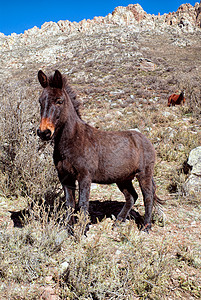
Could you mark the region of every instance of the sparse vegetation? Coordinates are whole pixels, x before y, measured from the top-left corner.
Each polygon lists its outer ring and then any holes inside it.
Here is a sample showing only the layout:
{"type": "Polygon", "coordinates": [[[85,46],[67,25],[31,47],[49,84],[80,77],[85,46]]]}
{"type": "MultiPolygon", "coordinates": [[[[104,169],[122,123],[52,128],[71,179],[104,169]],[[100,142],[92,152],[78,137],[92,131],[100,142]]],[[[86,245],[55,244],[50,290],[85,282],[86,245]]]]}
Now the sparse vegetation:
{"type": "MultiPolygon", "coordinates": [[[[90,229],[87,238],[79,234],[79,220],[73,236],[69,236],[66,230],[62,227],[58,226],[54,214],[47,223],[47,214],[44,210],[40,220],[36,220],[33,216],[21,230],[13,228],[1,231],[1,260],[0,273],[2,282],[1,289],[1,295],[13,299],[17,297],[24,299],[38,299],[48,285],[55,286],[55,294],[64,299],[133,299],[138,298],[165,299],[174,295],[176,291],[177,298],[200,297],[200,278],[195,275],[201,264],[198,244],[189,246],[187,237],[182,237],[175,233],[167,236],[163,235],[165,228],[155,231],[150,235],[137,231],[132,220],[117,228],[113,228],[113,220],[106,219],[90,229]],[[37,291],[32,290],[34,282],[37,291]],[[23,296],[24,289],[29,292],[23,296]],[[11,286],[9,291],[7,285],[11,286]]],[[[38,206],[34,212],[38,217],[38,206]]]]}
{"type": "MultiPolygon", "coordinates": [[[[139,33],[127,28],[113,25],[103,33],[95,31],[89,34],[74,33],[66,35],[62,33],[61,53],[56,52],[56,57],[53,64],[44,56],[45,63],[32,59],[33,49],[14,49],[16,60],[20,62],[19,68],[5,69],[6,79],[1,79],[0,92],[1,96],[0,121],[0,299],[48,299],[47,295],[52,293],[56,299],[195,299],[201,298],[200,221],[200,195],[185,196],[183,189],[183,185],[190,172],[185,166],[190,151],[200,145],[201,138],[200,123],[201,104],[200,97],[200,35],[196,33],[177,35],[175,30],[161,34],[147,31],[139,33]],[[40,88],[36,76],[39,68],[44,68],[47,73],[57,69],[69,75],[69,80],[83,102],[82,116],[85,121],[98,128],[110,130],[138,129],[150,139],[154,145],[157,153],[157,163],[155,169],[155,179],[159,196],[166,200],[165,209],[166,219],[162,227],[156,220],[150,235],[140,232],[132,219],[117,227],[113,227],[114,217],[106,218],[97,222],[93,221],[86,236],[82,234],[86,225],[84,218],[77,213],[78,223],[70,231],[65,218],[65,204],[61,204],[62,192],[52,160],[52,145],[40,142],[35,133],[39,122],[39,110],[38,99],[40,88]],[[186,103],[184,107],[167,107],[168,94],[185,89],[186,103]],[[24,226],[20,228],[14,228],[8,210],[24,210],[31,204],[30,213],[23,218],[24,226]],[[156,67],[154,71],[143,70],[141,64],[142,59],[149,59],[156,67]],[[177,39],[181,41],[188,35],[188,46],[181,47],[172,42],[177,39]],[[74,55],[68,57],[69,52],[74,55]]],[[[121,202],[123,198],[120,192],[113,186],[92,187],[90,201],[106,202],[111,200],[121,202]]],[[[143,216],[144,210],[137,182],[133,182],[140,196],[134,208],[143,216]]],[[[55,45],[59,36],[51,36],[47,46],[55,45]]],[[[45,43],[37,45],[37,53],[43,53],[46,48],[45,43]]],[[[114,214],[111,209],[110,215],[114,214]]]]}

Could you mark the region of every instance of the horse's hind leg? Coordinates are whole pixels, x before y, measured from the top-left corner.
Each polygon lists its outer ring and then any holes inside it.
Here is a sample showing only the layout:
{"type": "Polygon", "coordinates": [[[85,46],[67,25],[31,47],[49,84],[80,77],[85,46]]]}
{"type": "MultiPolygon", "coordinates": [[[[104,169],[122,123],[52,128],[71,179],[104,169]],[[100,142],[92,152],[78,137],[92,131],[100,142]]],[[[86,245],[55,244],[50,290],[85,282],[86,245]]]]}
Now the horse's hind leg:
{"type": "Polygon", "coordinates": [[[136,176],[139,182],[140,186],[143,196],[144,203],[145,209],[144,229],[144,230],[149,231],[147,230],[151,228],[151,221],[153,205],[153,200],[155,190],[155,186],[153,182],[151,169],[147,170],[146,174],[138,174],[138,176],[136,176]]]}
{"type": "Polygon", "coordinates": [[[119,220],[125,221],[133,205],[136,201],[138,197],[138,195],[135,190],[133,186],[131,181],[127,182],[119,183],[117,185],[121,192],[124,194],[126,202],[125,203],[122,209],[118,215],[117,218],[119,220]]]}

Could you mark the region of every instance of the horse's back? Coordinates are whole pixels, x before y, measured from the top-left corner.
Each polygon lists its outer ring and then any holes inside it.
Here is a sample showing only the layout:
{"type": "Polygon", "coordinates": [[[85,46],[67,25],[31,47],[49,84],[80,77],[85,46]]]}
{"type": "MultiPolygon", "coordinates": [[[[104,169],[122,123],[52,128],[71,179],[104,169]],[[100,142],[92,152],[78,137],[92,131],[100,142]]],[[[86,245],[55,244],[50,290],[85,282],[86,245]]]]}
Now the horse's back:
{"type": "Polygon", "coordinates": [[[179,95],[175,94],[171,94],[168,98],[168,105],[169,107],[172,103],[172,105],[176,104],[179,97],[179,95]]]}
{"type": "Polygon", "coordinates": [[[117,131],[109,132],[103,131],[98,134],[99,151],[98,156],[99,161],[98,168],[95,174],[95,181],[100,183],[107,182],[116,182],[120,180],[126,180],[134,178],[135,174],[148,168],[154,166],[155,158],[155,150],[152,144],[144,135],[139,132],[135,130],[131,130],[127,131],[117,131]]]}
{"type": "Polygon", "coordinates": [[[106,152],[110,151],[114,153],[120,151],[125,155],[127,153],[133,153],[136,155],[142,152],[142,153],[146,152],[153,153],[155,152],[154,148],[152,144],[148,138],[140,132],[134,129],[135,130],[119,131],[102,131],[102,135],[100,138],[98,135],[98,141],[102,140],[103,147],[104,147],[106,152]]]}

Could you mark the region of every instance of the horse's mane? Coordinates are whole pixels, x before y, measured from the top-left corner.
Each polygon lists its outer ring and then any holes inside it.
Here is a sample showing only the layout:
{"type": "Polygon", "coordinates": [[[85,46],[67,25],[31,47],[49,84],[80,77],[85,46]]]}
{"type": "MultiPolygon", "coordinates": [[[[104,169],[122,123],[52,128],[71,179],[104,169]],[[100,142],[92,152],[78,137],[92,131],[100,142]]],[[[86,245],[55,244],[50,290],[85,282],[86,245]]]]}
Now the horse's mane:
{"type": "Polygon", "coordinates": [[[179,94],[178,100],[179,99],[183,100],[184,96],[184,91],[180,91],[182,92],[179,94]]]}
{"type": "MultiPolygon", "coordinates": [[[[68,95],[74,107],[76,112],[80,119],[81,119],[81,117],[80,108],[82,103],[81,101],[77,99],[77,96],[75,92],[69,84],[67,78],[63,75],[62,74],[63,87],[68,95]]],[[[48,78],[50,87],[54,87],[53,75],[52,75],[48,78]]]]}
{"type": "Polygon", "coordinates": [[[62,76],[63,80],[64,87],[71,100],[74,107],[76,111],[78,116],[81,118],[80,108],[82,103],[81,102],[78,98],[77,100],[77,96],[75,92],[72,87],[68,84],[67,78],[64,75],[63,78],[62,76]]]}
{"type": "Polygon", "coordinates": [[[184,91],[181,91],[180,96],[183,97],[184,97],[184,91]]]}

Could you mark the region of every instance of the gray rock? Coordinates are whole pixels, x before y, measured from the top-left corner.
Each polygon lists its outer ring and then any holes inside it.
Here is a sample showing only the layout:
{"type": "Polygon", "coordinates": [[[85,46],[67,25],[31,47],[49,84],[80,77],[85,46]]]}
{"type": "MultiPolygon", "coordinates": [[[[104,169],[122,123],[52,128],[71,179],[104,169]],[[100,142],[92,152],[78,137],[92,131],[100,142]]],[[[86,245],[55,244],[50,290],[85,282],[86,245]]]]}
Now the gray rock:
{"type": "Polygon", "coordinates": [[[200,146],[196,148],[191,151],[189,155],[188,162],[188,163],[192,168],[191,174],[198,175],[196,176],[201,176],[201,146],[200,146]]]}
{"type": "Polygon", "coordinates": [[[190,152],[188,160],[188,164],[192,167],[191,174],[184,184],[184,190],[187,195],[194,194],[198,195],[197,194],[201,193],[201,146],[194,149],[190,152]]]}
{"type": "Polygon", "coordinates": [[[187,195],[196,194],[196,195],[200,193],[201,193],[201,177],[197,176],[196,176],[192,174],[193,175],[190,175],[188,179],[186,181],[184,185],[184,190],[187,195]]]}

